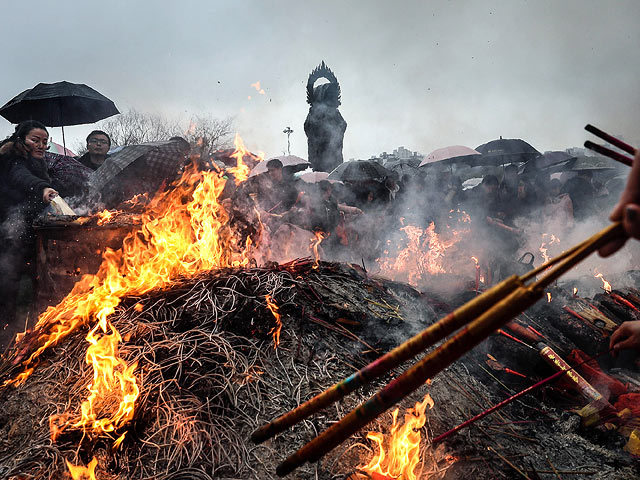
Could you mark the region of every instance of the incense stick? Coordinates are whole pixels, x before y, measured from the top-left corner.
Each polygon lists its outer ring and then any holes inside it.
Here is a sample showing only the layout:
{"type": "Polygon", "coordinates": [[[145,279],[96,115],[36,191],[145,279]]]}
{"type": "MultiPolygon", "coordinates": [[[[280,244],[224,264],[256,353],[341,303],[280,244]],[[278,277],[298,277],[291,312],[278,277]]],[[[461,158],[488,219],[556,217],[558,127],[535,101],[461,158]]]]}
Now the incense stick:
{"type": "Polygon", "coordinates": [[[599,129],[591,124],[587,124],[584,129],[593,134],[615,146],[628,153],[635,155],[636,151],[634,147],[599,129]]]}
{"type": "Polygon", "coordinates": [[[292,410],[253,432],[250,439],[256,443],[260,443],[278,434],[316,412],[337,401],[364,385],[383,375],[465,325],[522,284],[515,275],[500,283],[451,313],[410,339],[350,376],[292,410]]]}
{"type": "Polygon", "coordinates": [[[488,415],[500,409],[519,398],[549,383],[570,371],[574,370],[578,367],[589,361],[594,360],[605,354],[610,352],[610,350],[606,350],[593,357],[589,358],[566,370],[561,370],[527,388],[511,396],[488,409],[478,414],[462,423],[450,430],[434,438],[431,442],[432,446],[438,443],[462,429],[472,424],[488,415]]]}
{"type": "Polygon", "coordinates": [[[633,166],[633,159],[625,155],[619,153],[601,145],[594,143],[590,141],[585,141],[584,144],[585,148],[589,149],[601,154],[628,166],[633,166]]]}

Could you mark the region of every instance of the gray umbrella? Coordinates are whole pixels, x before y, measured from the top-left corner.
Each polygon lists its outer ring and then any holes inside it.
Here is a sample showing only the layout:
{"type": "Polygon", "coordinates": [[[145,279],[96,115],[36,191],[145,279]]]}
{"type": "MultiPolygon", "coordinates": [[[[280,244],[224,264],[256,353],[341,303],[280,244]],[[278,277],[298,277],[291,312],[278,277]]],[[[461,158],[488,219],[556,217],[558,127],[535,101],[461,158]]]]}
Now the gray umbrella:
{"type": "Polygon", "coordinates": [[[107,158],[101,166],[89,175],[89,182],[97,191],[103,191],[110,185],[117,183],[118,178],[122,175],[127,175],[127,171],[139,173],[143,172],[145,178],[161,180],[174,176],[185,159],[178,142],[164,141],[127,146],[107,158]]]}
{"type": "Polygon", "coordinates": [[[365,181],[372,180],[381,181],[388,177],[390,172],[377,162],[370,160],[356,160],[345,162],[339,165],[329,174],[328,179],[332,180],[351,181],[365,181]]]}

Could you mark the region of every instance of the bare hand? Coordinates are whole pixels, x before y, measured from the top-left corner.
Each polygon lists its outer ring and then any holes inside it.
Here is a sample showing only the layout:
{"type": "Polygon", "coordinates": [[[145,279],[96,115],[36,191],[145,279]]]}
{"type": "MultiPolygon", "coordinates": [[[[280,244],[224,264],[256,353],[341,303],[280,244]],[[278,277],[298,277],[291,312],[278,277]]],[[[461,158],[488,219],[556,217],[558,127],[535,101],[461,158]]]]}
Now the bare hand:
{"type": "Polygon", "coordinates": [[[615,357],[620,350],[629,349],[640,349],[640,321],[626,321],[610,336],[610,348],[614,349],[611,354],[615,357]]]}
{"type": "Polygon", "coordinates": [[[625,244],[629,237],[633,238],[640,239],[640,151],[636,151],[633,166],[629,176],[625,190],[622,194],[619,202],[610,215],[610,220],[623,222],[625,232],[627,237],[614,240],[601,248],[599,252],[601,256],[605,257],[614,253],[618,250],[625,244]]]}
{"type": "Polygon", "coordinates": [[[43,191],[43,202],[48,204],[49,203],[50,203],[52,199],[58,196],[58,192],[50,187],[46,187],[43,191]]]}

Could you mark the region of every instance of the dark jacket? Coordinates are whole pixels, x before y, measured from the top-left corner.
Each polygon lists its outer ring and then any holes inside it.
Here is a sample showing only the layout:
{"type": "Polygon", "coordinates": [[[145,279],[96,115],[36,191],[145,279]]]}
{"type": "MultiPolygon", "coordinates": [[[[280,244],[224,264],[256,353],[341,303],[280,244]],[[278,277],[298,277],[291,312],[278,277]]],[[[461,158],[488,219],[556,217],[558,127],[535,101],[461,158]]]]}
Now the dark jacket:
{"type": "MultiPolygon", "coordinates": [[[[76,160],[93,171],[97,170],[98,167],[99,169],[99,165],[97,166],[91,162],[90,156],[89,152],[84,153],[81,157],[78,157],[74,160],[76,160]]],[[[109,155],[107,155],[108,159],[109,155]]]]}
{"type": "Polygon", "coordinates": [[[18,210],[25,219],[30,222],[47,207],[42,198],[44,188],[54,188],[53,183],[47,171],[47,166],[44,159],[36,159],[31,157],[27,159],[15,154],[9,153],[0,157],[0,168],[1,172],[0,183],[0,220],[5,220],[9,214],[18,210]]]}

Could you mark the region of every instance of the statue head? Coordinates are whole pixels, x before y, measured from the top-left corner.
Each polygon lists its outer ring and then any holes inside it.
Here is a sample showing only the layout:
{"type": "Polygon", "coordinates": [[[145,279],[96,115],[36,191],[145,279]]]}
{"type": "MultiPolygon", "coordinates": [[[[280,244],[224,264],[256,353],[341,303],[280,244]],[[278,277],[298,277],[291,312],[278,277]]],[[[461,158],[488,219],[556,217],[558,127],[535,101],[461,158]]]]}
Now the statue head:
{"type": "Polygon", "coordinates": [[[341,103],[340,100],[341,93],[339,84],[336,77],[323,61],[320,65],[313,70],[309,76],[307,86],[307,101],[310,105],[321,104],[335,108],[339,107],[341,103]],[[325,78],[330,82],[314,87],[315,82],[321,78],[325,78]]]}

